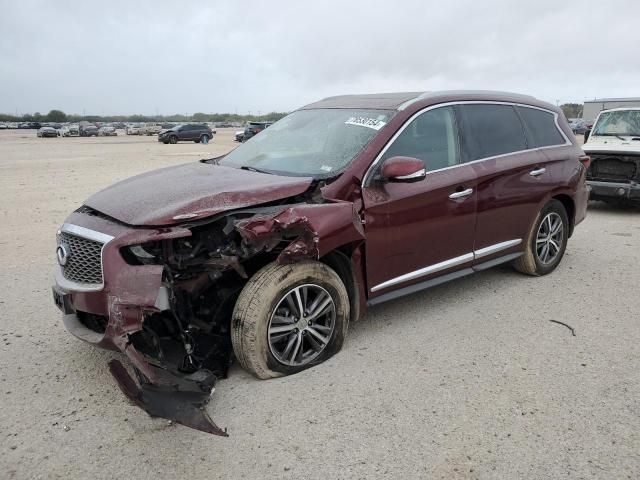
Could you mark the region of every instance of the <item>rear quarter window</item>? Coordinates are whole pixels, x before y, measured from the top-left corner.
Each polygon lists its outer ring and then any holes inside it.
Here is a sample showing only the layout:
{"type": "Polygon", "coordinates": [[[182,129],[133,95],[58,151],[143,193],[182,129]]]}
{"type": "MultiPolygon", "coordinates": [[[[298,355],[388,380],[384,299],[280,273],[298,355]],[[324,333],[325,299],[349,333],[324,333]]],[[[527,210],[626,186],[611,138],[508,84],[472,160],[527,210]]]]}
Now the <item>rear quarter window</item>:
{"type": "Polygon", "coordinates": [[[559,132],[555,122],[555,116],[549,112],[532,108],[518,106],[517,109],[525,125],[530,145],[530,147],[541,147],[557,145],[563,145],[566,141],[560,132],[559,132]]]}
{"type": "Polygon", "coordinates": [[[527,146],[523,126],[521,121],[512,105],[486,104],[468,104],[457,107],[462,121],[462,137],[465,150],[465,161],[470,161],[526,150],[527,146]]]}

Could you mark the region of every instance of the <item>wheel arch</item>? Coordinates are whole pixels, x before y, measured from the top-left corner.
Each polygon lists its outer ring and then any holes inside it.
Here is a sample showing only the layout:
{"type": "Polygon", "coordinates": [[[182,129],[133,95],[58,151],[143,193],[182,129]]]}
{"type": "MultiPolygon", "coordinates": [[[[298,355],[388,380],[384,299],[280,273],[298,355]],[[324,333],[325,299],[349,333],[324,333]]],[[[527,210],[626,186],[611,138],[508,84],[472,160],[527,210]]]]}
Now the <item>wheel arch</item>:
{"type": "Polygon", "coordinates": [[[351,319],[356,320],[366,307],[366,298],[363,262],[364,234],[359,216],[350,202],[337,202],[318,204],[301,204],[285,208],[279,212],[267,215],[257,215],[235,222],[235,228],[240,234],[245,244],[272,254],[272,247],[283,241],[287,242],[285,247],[278,250],[276,261],[281,264],[293,264],[306,260],[315,260],[327,264],[338,274],[348,291],[352,310],[351,319]]]}
{"type": "Polygon", "coordinates": [[[566,194],[557,194],[550,198],[556,200],[560,202],[564,207],[567,213],[569,221],[569,229],[568,236],[571,237],[573,233],[575,225],[575,205],[574,201],[572,197],[566,194]]]}
{"type": "Polygon", "coordinates": [[[350,316],[349,321],[354,322],[358,320],[366,308],[366,294],[364,287],[363,276],[360,263],[357,259],[360,259],[360,243],[354,242],[343,246],[328,253],[319,259],[320,262],[324,263],[333,269],[338,275],[344,284],[348,294],[350,306],[350,316]]]}

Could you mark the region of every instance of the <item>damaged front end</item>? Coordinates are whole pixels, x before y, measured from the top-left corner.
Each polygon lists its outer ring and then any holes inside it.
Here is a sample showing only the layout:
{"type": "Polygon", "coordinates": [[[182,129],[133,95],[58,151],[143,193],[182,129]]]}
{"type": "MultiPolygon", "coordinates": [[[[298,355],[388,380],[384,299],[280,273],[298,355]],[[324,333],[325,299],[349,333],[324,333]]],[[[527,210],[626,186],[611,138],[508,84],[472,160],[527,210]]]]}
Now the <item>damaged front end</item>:
{"type": "Polygon", "coordinates": [[[594,200],[617,201],[633,203],[640,203],[640,154],[625,152],[588,152],[591,158],[591,164],[587,172],[587,180],[590,190],[590,198],[594,200]]]}
{"type": "Polygon", "coordinates": [[[65,326],[76,336],[91,343],[123,352],[132,363],[135,380],[119,360],[111,360],[109,367],[120,388],[132,403],[144,409],[150,416],[166,418],[207,433],[226,436],[226,431],[216,426],[206,412],[205,407],[218,379],[226,376],[233,357],[230,333],[230,322],[237,297],[248,279],[261,268],[271,262],[290,263],[310,258],[318,259],[338,246],[364,239],[361,222],[351,202],[334,203],[298,203],[239,210],[187,225],[162,228],[131,228],[86,207],[71,215],[60,233],[58,250],[66,254],[56,275],[55,300],[65,314],[65,326]],[[101,283],[81,289],[83,263],[90,262],[101,283]],[[101,232],[92,241],[92,233],[101,232]]]}

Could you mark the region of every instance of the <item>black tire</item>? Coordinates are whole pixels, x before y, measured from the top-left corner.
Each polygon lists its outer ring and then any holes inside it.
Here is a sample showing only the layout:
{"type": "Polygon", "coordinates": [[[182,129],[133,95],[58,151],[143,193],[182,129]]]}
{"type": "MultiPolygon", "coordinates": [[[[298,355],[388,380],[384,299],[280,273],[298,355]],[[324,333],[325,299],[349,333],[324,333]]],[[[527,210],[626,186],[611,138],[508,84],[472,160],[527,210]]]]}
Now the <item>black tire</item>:
{"type": "Polygon", "coordinates": [[[169,137],[169,143],[172,144],[176,144],[178,139],[177,138],[175,135],[173,135],[169,137]]]}
{"type": "Polygon", "coordinates": [[[564,205],[558,200],[552,199],[541,210],[532,226],[527,238],[527,242],[525,251],[523,255],[514,261],[514,268],[522,273],[534,276],[542,276],[550,273],[558,266],[562,259],[567,246],[569,227],[569,219],[564,205]],[[562,232],[557,234],[557,239],[561,239],[562,242],[558,250],[548,244],[547,247],[556,252],[554,257],[545,262],[542,258],[544,255],[544,245],[538,246],[539,234],[543,236],[549,218],[549,222],[557,218],[561,219],[562,225],[562,232]],[[544,221],[546,226],[540,227],[544,221]],[[538,250],[542,249],[542,253],[538,250]]]}
{"type": "Polygon", "coordinates": [[[194,139],[194,143],[197,143],[195,144],[200,143],[200,139],[196,139],[195,141],[194,139]]]}
{"type": "MultiPolygon", "coordinates": [[[[274,262],[264,267],[254,275],[244,287],[236,303],[232,317],[231,333],[234,352],[237,359],[244,369],[259,378],[264,379],[297,373],[325,361],[341,349],[348,329],[349,309],[349,301],[346,289],[336,272],[325,264],[315,261],[306,261],[289,265],[281,265],[274,262]],[[269,327],[272,317],[289,291],[300,286],[312,286],[321,289],[332,298],[334,308],[333,329],[323,349],[306,363],[299,365],[288,365],[277,359],[273,352],[269,337],[269,327]]],[[[301,349],[305,348],[304,339],[301,349]]],[[[310,335],[306,341],[308,345],[310,335]]]]}

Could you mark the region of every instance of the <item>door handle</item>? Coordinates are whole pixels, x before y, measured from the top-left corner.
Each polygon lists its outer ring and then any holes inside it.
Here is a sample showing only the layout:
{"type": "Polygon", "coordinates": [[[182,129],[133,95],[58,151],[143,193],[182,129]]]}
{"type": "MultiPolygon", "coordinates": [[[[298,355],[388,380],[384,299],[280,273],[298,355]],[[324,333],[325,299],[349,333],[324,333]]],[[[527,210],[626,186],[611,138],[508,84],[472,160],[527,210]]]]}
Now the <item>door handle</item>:
{"type": "Polygon", "coordinates": [[[473,188],[469,188],[464,190],[451,193],[449,196],[450,199],[455,199],[467,197],[473,193],[473,188]]]}
{"type": "Polygon", "coordinates": [[[529,174],[532,176],[536,177],[541,175],[545,173],[546,172],[546,168],[539,168],[532,170],[529,174]]]}

